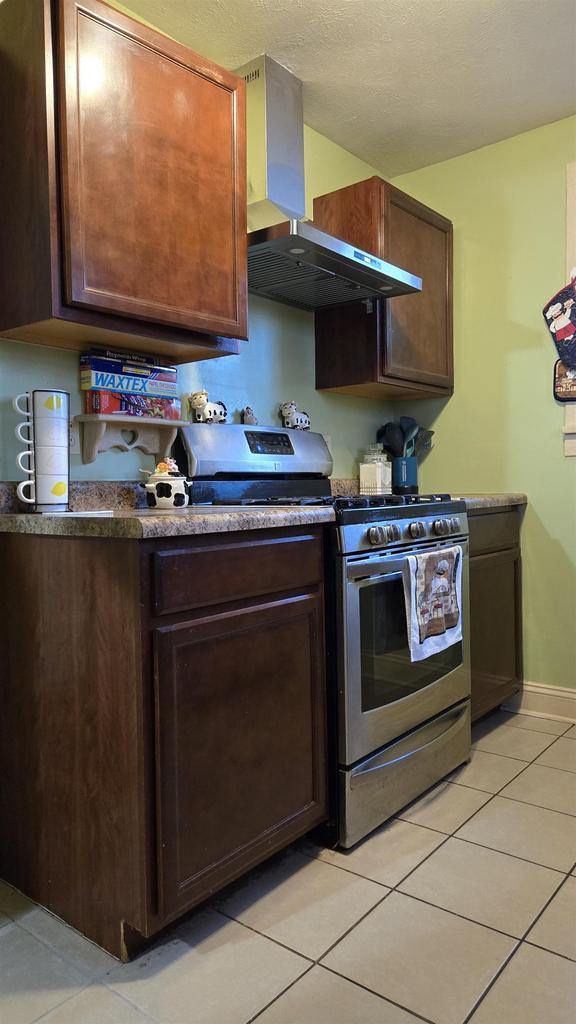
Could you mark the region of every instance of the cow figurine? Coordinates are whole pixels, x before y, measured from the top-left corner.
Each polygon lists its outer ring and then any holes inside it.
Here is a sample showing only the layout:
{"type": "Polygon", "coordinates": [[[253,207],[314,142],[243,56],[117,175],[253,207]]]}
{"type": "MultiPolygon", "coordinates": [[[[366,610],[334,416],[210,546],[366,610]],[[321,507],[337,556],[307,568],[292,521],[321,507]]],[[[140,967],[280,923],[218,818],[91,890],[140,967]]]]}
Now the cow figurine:
{"type": "Polygon", "coordinates": [[[186,479],[180,472],[176,462],[171,458],[167,458],[163,461],[159,462],[152,473],[148,475],[148,480],[144,486],[146,491],[147,504],[149,508],[166,510],[185,508],[189,502],[189,487],[186,479]]]}
{"type": "Polygon", "coordinates": [[[192,393],[189,397],[190,418],[195,422],[214,423],[222,423],[226,422],[227,416],[227,409],[224,403],[220,401],[209,402],[207,390],[200,390],[192,393]]]}
{"type": "Polygon", "coordinates": [[[282,423],[285,428],[304,430],[309,430],[311,423],[310,419],[307,413],[303,411],[299,412],[295,402],[289,401],[280,405],[279,413],[282,423]]]}
{"type": "Polygon", "coordinates": [[[254,411],[250,406],[247,406],[242,410],[241,415],[242,423],[246,425],[258,425],[259,421],[257,416],[254,411]]]}

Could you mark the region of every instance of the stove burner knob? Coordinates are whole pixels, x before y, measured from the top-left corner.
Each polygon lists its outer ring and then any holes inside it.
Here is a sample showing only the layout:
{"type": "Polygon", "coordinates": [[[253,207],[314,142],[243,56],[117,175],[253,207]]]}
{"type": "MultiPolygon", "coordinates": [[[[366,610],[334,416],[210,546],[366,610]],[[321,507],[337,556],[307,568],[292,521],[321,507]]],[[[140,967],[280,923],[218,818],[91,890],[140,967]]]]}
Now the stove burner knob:
{"type": "Polygon", "coordinates": [[[417,539],[425,536],[425,532],[426,532],[424,524],[421,522],[414,522],[409,525],[408,530],[410,535],[413,539],[417,539]]]}
{"type": "Polygon", "coordinates": [[[388,536],[391,541],[397,541],[401,539],[401,531],[398,525],[393,524],[388,527],[388,536]]]}
{"type": "Polygon", "coordinates": [[[458,532],[460,529],[460,522],[458,517],[453,517],[451,520],[451,528],[453,532],[458,532]]]}
{"type": "Polygon", "coordinates": [[[370,544],[375,545],[381,545],[385,543],[387,539],[384,528],[380,526],[371,526],[367,533],[367,538],[370,544]]]}
{"type": "Polygon", "coordinates": [[[450,532],[450,525],[447,519],[436,520],[433,524],[433,530],[436,535],[443,536],[450,532]]]}

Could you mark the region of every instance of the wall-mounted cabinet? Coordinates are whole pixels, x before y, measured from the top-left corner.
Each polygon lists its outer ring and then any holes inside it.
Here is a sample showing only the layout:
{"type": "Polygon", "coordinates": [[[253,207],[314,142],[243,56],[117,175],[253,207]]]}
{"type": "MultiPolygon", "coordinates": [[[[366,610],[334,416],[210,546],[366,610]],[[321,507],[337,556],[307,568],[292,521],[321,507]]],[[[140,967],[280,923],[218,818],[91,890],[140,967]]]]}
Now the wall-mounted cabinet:
{"type": "Polygon", "coordinates": [[[374,177],[318,198],[314,202],[314,223],[320,228],[422,278],[423,288],[421,293],[391,299],[360,303],[316,313],[316,388],[373,398],[391,397],[395,399],[449,395],[453,389],[452,289],[452,225],[450,221],[379,178],[374,177]]]}
{"type": "Polygon", "coordinates": [[[163,353],[180,362],[235,352],[247,333],[245,82],[165,36],[95,0],[5,0],[0,6],[0,47],[4,73],[0,97],[0,189],[4,204],[0,242],[0,334],[21,340],[79,349],[96,342],[163,353]]]}

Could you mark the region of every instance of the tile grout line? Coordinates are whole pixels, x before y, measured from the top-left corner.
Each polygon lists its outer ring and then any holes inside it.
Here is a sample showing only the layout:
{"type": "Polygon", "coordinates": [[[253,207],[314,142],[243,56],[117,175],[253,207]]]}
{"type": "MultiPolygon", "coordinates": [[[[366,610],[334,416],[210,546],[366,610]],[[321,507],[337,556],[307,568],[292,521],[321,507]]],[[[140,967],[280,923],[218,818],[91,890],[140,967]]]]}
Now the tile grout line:
{"type": "Polygon", "coordinates": [[[490,991],[494,986],[521,946],[521,941],[518,941],[510,953],[504,960],[487,986],[475,1003],[470,1011],[464,1019],[462,1024],[468,1024],[490,991]]]}
{"type": "MultiPolygon", "coordinates": [[[[357,982],[322,964],[322,960],[375,910],[387,899],[391,892],[398,892],[402,895],[428,905],[479,926],[495,932],[513,940],[516,944],[486,989],[465,1019],[464,1024],[468,1022],[508,964],[524,942],[529,945],[554,955],[559,955],[570,962],[574,962],[571,958],[546,949],[528,941],[526,937],[553,900],[563,887],[571,874],[573,867],[566,873],[556,868],[552,868],[548,865],[540,865],[536,862],[501,851],[493,850],[493,852],[554,871],[564,876],[555,891],[549,898],[539,913],[526,930],[521,939],[472,919],[438,906],[420,898],[412,896],[408,893],[404,893],[399,887],[451,838],[456,838],[461,841],[487,849],[494,849],[473,841],[462,839],[455,834],[487,806],[498,795],[511,783],[507,782],[498,790],[490,795],[483,805],[457,826],[452,832],[448,833],[412,822],[406,822],[422,828],[427,828],[439,835],[444,836],[443,840],[413,868],[393,886],[368,878],[339,865],[334,864],[330,865],[337,867],[346,872],[386,888],[388,890],[381,899],[364,914],[326,950],[315,960],[285,944],[247,925],[218,908],[211,908],[228,920],[232,920],[258,935],[265,938],[299,957],[308,964],[307,968],[272,1000],[259,1010],[245,1024],[250,1024],[254,1021],[271,1005],[275,1002],[299,981],[309,973],[315,965],[345,979],[347,982],[367,991],[384,1001],[396,1006],[406,1012],[411,1013],[428,1024],[434,1024],[426,1018],[418,1014],[414,1014],[414,1011],[397,1003],[357,982]]],[[[128,1005],[142,1012],[139,1006],[109,987],[104,978],[108,972],[101,976],[97,976],[89,980],[75,992],[56,1007],[53,1007],[35,1021],[40,1021],[51,1012],[74,998],[92,985],[101,986],[122,1000],[128,1005]]],[[[9,918],[7,924],[11,922],[34,938],[62,960],[82,974],[78,967],[60,953],[58,949],[37,936],[15,920],[9,918]]],[[[526,762],[518,758],[507,758],[524,764],[524,767],[512,781],[514,781],[522,775],[526,769],[536,762],[537,758],[552,746],[563,735],[554,735],[548,745],[530,761],[526,762]]],[[[518,801],[510,797],[502,797],[512,802],[526,804],[546,810],[554,810],[537,804],[532,804],[528,801],[518,801]]],[[[453,781],[451,784],[479,792],[487,792],[483,790],[476,790],[453,781]]],[[[566,812],[556,811],[568,817],[575,817],[566,812]]],[[[572,774],[569,769],[556,769],[572,774]]],[[[493,754],[493,751],[480,751],[480,752],[493,754]]],[[[309,859],[319,859],[303,854],[309,859]]],[[[542,765],[542,767],[555,767],[542,765]]],[[[533,730],[521,730],[528,732],[533,730]]],[[[539,735],[551,735],[541,733],[539,735]]],[[[508,756],[500,754],[496,756],[508,756]]],[[[399,818],[395,820],[407,820],[399,818]]]]}
{"type": "MultiPolygon", "coordinates": [[[[445,845],[450,838],[458,838],[455,833],[458,831],[488,805],[495,797],[499,795],[510,782],[506,782],[501,788],[491,795],[487,801],[471,815],[458,825],[456,829],[450,833],[437,833],[445,835],[445,839],[432,851],[398,882],[395,886],[391,887],[389,893],[373,907],[337,940],[322,956],[317,962],[319,966],[325,967],[323,969],[332,970],[320,962],[341,942],[370,914],[379,907],[392,892],[397,892],[401,895],[421,902],[473,924],[509,938],[515,943],[508,957],[506,957],[499,969],[490,983],[478,999],[465,1019],[463,1024],[467,1024],[471,1017],[478,1007],[488,992],[512,958],[521,946],[525,936],[534,925],[538,917],[534,919],[524,933],[522,939],[501,931],[490,926],[445,909],[436,905],[403,892],[399,887],[432,856],[445,845]]],[[[541,912],[543,912],[565,883],[566,880],[570,875],[557,869],[544,865],[536,865],[556,872],[559,876],[563,876],[557,887],[546,903],[541,912]]],[[[518,774],[515,778],[519,778],[534,761],[524,762],[525,766],[518,774]]],[[[505,853],[502,851],[493,850],[492,852],[499,853],[504,856],[510,856],[514,859],[515,855],[505,853]]],[[[535,862],[528,861],[524,858],[516,857],[515,859],[521,860],[527,863],[535,864],[535,862]]],[[[408,1012],[414,1013],[410,1008],[395,1004],[408,1012]]],[[[343,977],[348,981],[352,980],[343,975],[338,975],[343,977]]],[[[470,842],[469,845],[483,845],[470,842]]],[[[555,737],[552,742],[554,742],[559,737],[555,737]]],[[[481,847],[487,849],[492,849],[489,847],[481,847]]],[[[463,788],[473,788],[471,787],[460,787],[463,788]]],[[[384,1000],[387,997],[381,996],[384,1000]]],[[[541,756],[538,753],[536,757],[541,756]]],[[[333,973],[338,974],[335,970],[333,973]]],[[[407,822],[411,824],[417,823],[407,822]]],[[[340,870],[348,870],[344,868],[340,870]]],[[[373,994],[380,995],[380,993],[373,994]]]]}
{"type": "Polygon", "coordinates": [[[574,819],[576,816],[576,811],[573,813],[560,810],[556,808],[551,808],[544,805],[526,800],[522,800],[516,797],[507,796],[500,792],[499,795],[501,799],[520,804],[539,808],[539,809],[562,815],[566,817],[574,819]]]}
{"type": "MultiPolygon", "coordinates": [[[[534,732],[540,735],[551,735],[555,739],[563,737],[570,729],[572,725],[568,724],[563,733],[550,733],[544,730],[530,729],[523,727],[518,727],[520,731],[533,733],[534,732]]],[[[524,715],[520,712],[510,712],[504,711],[503,714],[508,714],[512,717],[524,717],[529,719],[536,716],[530,716],[524,715]]],[[[498,724],[510,728],[516,728],[513,726],[509,725],[505,722],[501,722],[498,724]]],[[[553,719],[543,719],[549,721],[563,721],[565,720],[553,719]]],[[[483,720],[484,719],[480,719],[479,722],[483,720]]]]}
{"type": "Polygon", "coordinates": [[[397,1002],[386,996],[384,996],[360,982],[355,981],[331,967],[321,964],[317,964],[320,968],[346,981],[350,982],[365,991],[396,1007],[413,1016],[417,1019],[422,1021],[426,1024],[437,1024],[437,1023],[414,1010],[404,1005],[397,1002]]]}
{"type": "Polygon", "coordinates": [[[293,947],[289,946],[277,939],[270,936],[263,932],[259,931],[255,928],[225,912],[224,910],[214,907],[208,904],[206,909],[210,909],[219,914],[227,920],[232,921],[255,934],[268,940],[283,949],[304,959],[309,964],[313,966],[317,961],[313,958],[297,950],[293,947]]]}
{"type": "Polygon", "coordinates": [[[272,999],[245,1022],[245,1024],[251,1024],[284,995],[313,969],[316,963],[310,963],[305,971],[295,979],[272,999]]]}
{"type": "Polygon", "coordinates": [[[520,938],[509,956],[505,960],[492,980],[473,1007],[471,1012],[465,1019],[463,1024],[467,1024],[514,957],[521,949],[525,945],[533,946],[553,955],[558,955],[570,962],[574,962],[571,958],[565,957],[561,954],[556,954],[544,947],[538,947],[535,943],[531,943],[527,940],[527,936],[540,918],[551,904],[565,884],[570,875],[567,874],[554,892],[545,903],[541,910],[520,938]]]}
{"type": "MultiPolygon", "coordinates": [[[[549,742],[527,763],[531,763],[551,748],[557,740],[563,738],[559,736],[541,733],[536,734],[540,736],[548,736],[549,742]]],[[[478,746],[478,742],[482,742],[485,737],[481,737],[479,741],[474,741],[472,744],[472,749],[480,750],[485,753],[497,754],[500,752],[485,750],[478,746]]],[[[524,758],[516,757],[513,755],[499,754],[499,756],[508,757],[508,759],[517,760],[527,760],[524,758]]],[[[515,730],[520,733],[527,732],[529,730],[515,730]]]]}

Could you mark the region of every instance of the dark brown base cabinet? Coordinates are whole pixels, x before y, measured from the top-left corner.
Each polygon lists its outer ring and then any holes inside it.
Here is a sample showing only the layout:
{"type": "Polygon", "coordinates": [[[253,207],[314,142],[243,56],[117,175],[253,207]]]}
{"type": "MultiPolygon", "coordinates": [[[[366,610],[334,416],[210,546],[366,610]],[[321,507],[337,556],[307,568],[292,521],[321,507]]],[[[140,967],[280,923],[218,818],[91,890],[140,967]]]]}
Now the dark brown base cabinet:
{"type": "Polygon", "coordinates": [[[423,292],[391,299],[357,303],[318,312],[315,317],[316,359],[316,388],[368,398],[408,399],[450,395],[453,390],[452,285],[452,223],[447,219],[378,177],[374,177],[314,199],[314,223],[320,228],[422,278],[423,292]]]}
{"type": "Polygon", "coordinates": [[[522,665],[522,609],[521,586],[520,509],[479,513],[468,512],[470,535],[470,604],[472,691],[472,718],[476,719],[496,708],[521,688],[523,678],[522,665]]]}
{"type": "Polygon", "coordinates": [[[0,537],[3,570],[2,685],[0,696],[0,875],[118,957],[127,959],[144,940],[264,859],[327,819],[326,703],[324,662],[322,528],[309,527],[151,541],[10,535],[0,537]]]}

